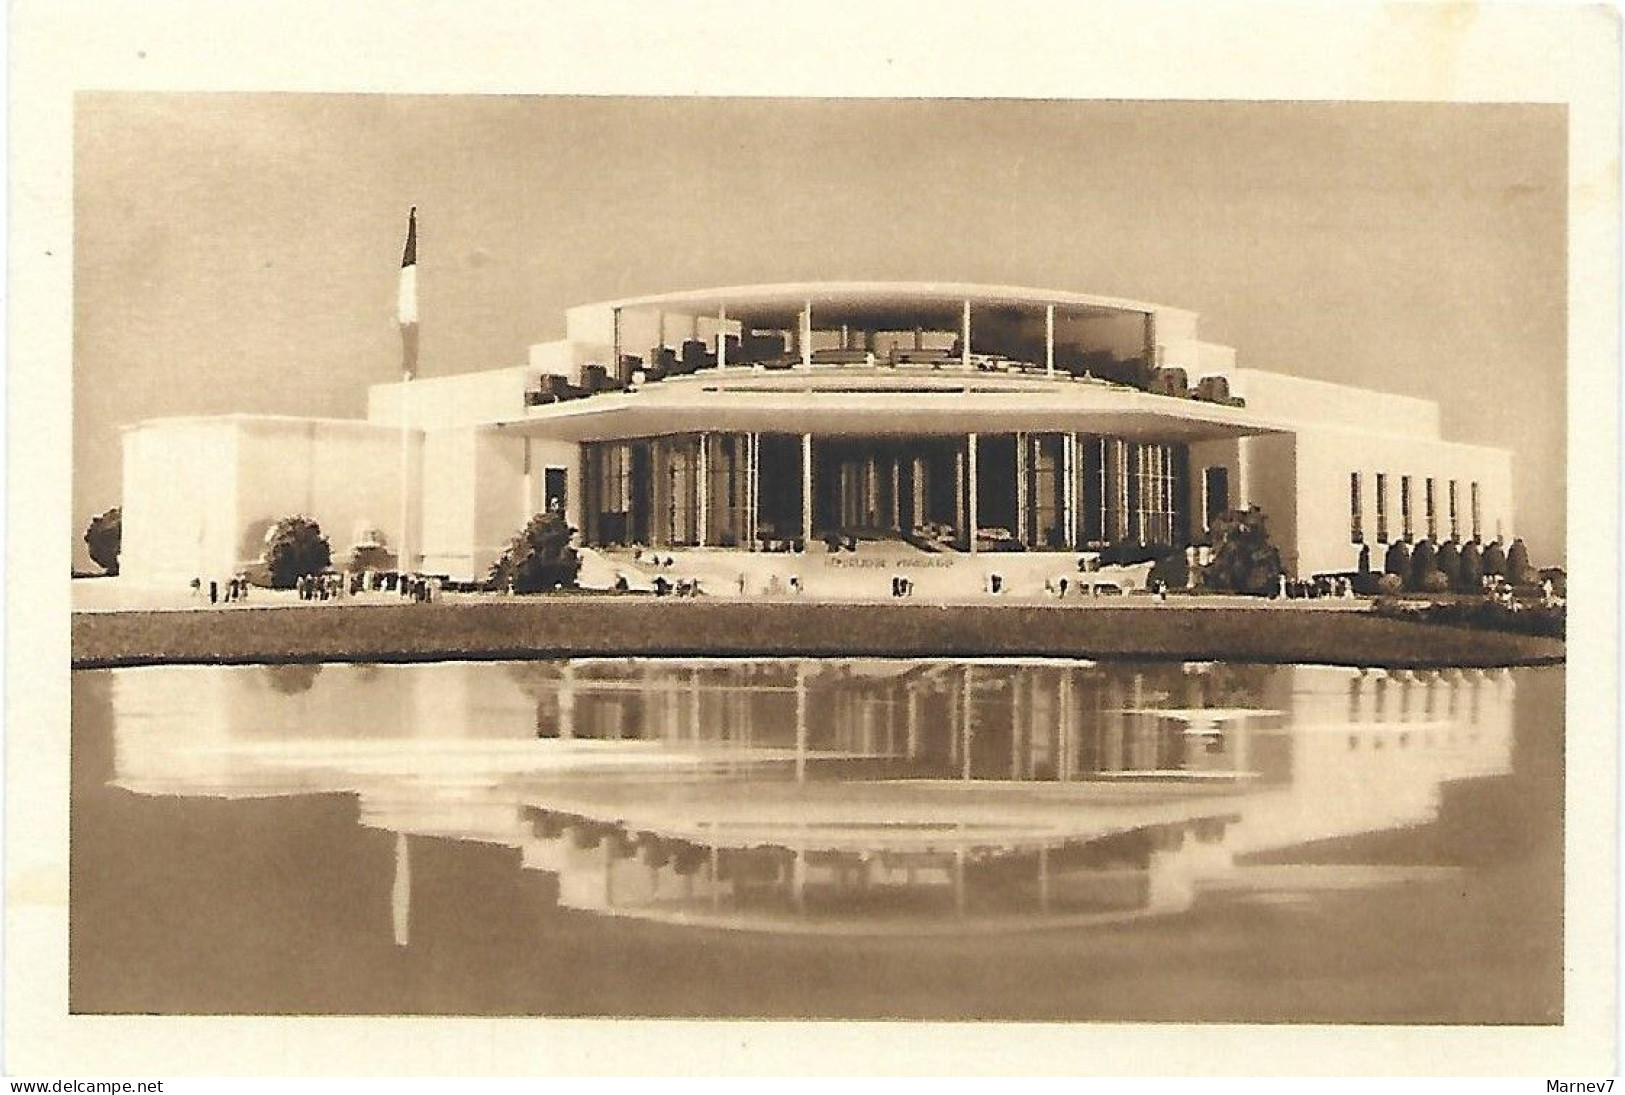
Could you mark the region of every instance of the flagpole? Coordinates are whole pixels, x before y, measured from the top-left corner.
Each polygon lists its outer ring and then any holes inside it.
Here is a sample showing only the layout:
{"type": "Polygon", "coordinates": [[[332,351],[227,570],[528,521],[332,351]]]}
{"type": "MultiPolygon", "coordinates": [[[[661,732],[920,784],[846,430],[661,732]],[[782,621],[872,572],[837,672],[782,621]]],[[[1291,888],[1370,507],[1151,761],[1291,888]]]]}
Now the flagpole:
{"type": "Polygon", "coordinates": [[[409,531],[410,511],[410,416],[412,408],[409,386],[415,375],[418,353],[418,317],[416,257],[417,242],[416,209],[414,205],[409,212],[408,234],[402,261],[398,300],[398,316],[402,339],[402,381],[399,412],[400,430],[400,527],[398,570],[402,575],[411,571],[411,560],[409,531]]]}

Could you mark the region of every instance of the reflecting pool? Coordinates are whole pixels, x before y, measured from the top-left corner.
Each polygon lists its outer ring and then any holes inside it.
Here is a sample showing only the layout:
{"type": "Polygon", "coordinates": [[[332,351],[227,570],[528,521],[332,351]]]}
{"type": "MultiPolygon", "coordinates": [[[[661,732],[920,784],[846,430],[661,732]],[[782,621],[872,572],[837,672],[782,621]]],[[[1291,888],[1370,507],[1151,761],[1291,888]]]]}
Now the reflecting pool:
{"type": "Polygon", "coordinates": [[[1562,669],[1386,671],[1310,666],[1049,661],[579,660],[391,666],[168,667],[75,673],[70,1003],[76,1012],[325,1012],[1273,1021],[1554,1022],[1561,1020],[1562,669]]]}

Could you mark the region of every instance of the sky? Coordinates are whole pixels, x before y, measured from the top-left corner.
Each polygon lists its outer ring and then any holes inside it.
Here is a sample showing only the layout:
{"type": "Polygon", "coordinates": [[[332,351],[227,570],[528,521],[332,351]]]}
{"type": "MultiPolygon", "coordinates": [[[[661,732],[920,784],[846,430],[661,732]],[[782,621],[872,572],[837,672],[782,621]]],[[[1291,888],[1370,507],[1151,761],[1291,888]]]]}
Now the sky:
{"type": "Polygon", "coordinates": [[[150,417],[238,412],[360,417],[368,385],[396,379],[401,359],[394,298],[408,206],[419,206],[420,376],[521,364],[529,344],[562,337],[565,308],[598,299],[732,284],[811,280],[940,280],[1044,287],[1146,300],[1201,312],[1201,338],[1237,347],[1239,364],[1438,400],[1445,438],[1514,449],[1517,525],[1538,565],[1561,563],[1565,548],[1566,116],[1563,107],[1522,105],[646,98],[155,93],[85,93],[76,98],[74,208],[74,495],[76,567],[88,564],[80,538],[89,516],[120,501],[120,426],[150,417]]]}

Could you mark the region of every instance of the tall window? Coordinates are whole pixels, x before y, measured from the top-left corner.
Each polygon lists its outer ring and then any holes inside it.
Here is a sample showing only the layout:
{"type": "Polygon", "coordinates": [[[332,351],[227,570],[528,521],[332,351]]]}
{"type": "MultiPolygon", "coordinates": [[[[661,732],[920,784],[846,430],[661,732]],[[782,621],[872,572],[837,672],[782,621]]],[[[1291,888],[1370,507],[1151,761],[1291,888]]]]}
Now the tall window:
{"type": "MultiPolygon", "coordinates": [[[[590,544],[623,544],[628,542],[631,501],[630,464],[630,445],[620,442],[590,444],[585,447],[587,505],[585,539],[590,544]]],[[[545,485],[549,491],[557,481],[550,478],[545,485]]]]}
{"type": "Polygon", "coordinates": [[[1437,541],[1438,537],[1435,480],[1430,477],[1425,480],[1425,515],[1427,536],[1430,540],[1437,541]]]}
{"type": "Polygon", "coordinates": [[[1481,510],[1480,487],[1478,481],[1472,481],[1470,487],[1471,525],[1473,538],[1476,540],[1481,538],[1481,510]]]}
{"type": "Polygon", "coordinates": [[[1350,476],[1350,527],[1351,543],[1360,544],[1364,542],[1363,527],[1363,510],[1362,485],[1360,473],[1354,471],[1350,476]]]}
{"type": "Polygon", "coordinates": [[[1411,477],[1407,475],[1401,477],[1400,488],[1400,501],[1403,539],[1410,541],[1413,537],[1411,482],[1411,477]]]}
{"type": "Polygon", "coordinates": [[[1376,533],[1378,542],[1385,544],[1389,542],[1387,493],[1387,474],[1377,472],[1375,485],[1376,499],[1376,515],[1377,529],[1376,533]]]}
{"type": "Polygon", "coordinates": [[[1459,518],[1458,485],[1457,481],[1452,479],[1448,484],[1448,510],[1451,540],[1459,540],[1460,536],[1459,518]]]}
{"type": "Polygon", "coordinates": [[[1228,473],[1228,467],[1220,465],[1206,468],[1204,474],[1204,516],[1207,526],[1211,526],[1215,519],[1230,509],[1228,473]]]}

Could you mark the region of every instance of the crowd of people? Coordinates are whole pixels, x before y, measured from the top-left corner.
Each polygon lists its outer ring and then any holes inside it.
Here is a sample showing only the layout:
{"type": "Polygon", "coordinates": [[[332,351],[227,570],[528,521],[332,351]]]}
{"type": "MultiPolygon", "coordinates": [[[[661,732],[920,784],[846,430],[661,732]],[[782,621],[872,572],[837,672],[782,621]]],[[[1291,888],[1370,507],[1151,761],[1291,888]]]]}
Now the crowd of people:
{"type": "MultiPolygon", "coordinates": [[[[222,583],[217,580],[209,580],[206,589],[210,604],[244,602],[248,599],[250,584],[245,575],[238,575],[222,583]]],[[[189,584],[193,598],[201,598],[204,594],[204,586],[201,578],[194,577],[189,584]]]]}
{"type": "Polygon", "coordinates": [[[1283,574],[1278,577],[1277,599],[1309,599],[1328,598],[1351,599],[1355,596],[1352,579],[1346,577],[1326,575],[1302,579],[1289,579],[1283,574]]]}
{"type": "MultiPolygon", "coordinates": [[[[414,603],[430,603],[442,600],[445,585],[439,577],[374,571],[332,572],[297,576],[293,589],[300,601],[340,601],[366,592],[395,594],[414,603]]],[[[192,598],[200,600],[206,596],[210,605],[246,603],[253,584],[244,573],[224,581],[194,578],[189,582],[192,598]]]]}

